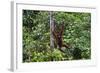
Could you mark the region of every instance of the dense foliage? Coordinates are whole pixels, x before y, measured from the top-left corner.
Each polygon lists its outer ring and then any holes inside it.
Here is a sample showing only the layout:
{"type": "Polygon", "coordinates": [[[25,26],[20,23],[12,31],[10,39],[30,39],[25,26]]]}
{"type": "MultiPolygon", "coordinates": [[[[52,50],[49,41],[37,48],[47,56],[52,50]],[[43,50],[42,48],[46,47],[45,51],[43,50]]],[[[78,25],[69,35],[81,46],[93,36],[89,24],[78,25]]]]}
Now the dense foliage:
{"type": "Polygon", "coordinates": [[[62,22],[64,22],[64,28],[63,39],[64,43],[69,43],[72,47],[70,49],[66,49],[66,52],[64,53],[59,50],[60,49],[55,48],[51,49],[50,46],[50,21],[49,12],[47,11],[39,11],[27,10],[23,10],[23,62],[35,62],[52,61],[58,61],[71,60],[86,59],[90,59],[91,57],[91,35],[91,14],[89,13],[70,12],[53,12],[53,17],[55,20],[57,24],[57,26],[61,25],[62,22]]]}

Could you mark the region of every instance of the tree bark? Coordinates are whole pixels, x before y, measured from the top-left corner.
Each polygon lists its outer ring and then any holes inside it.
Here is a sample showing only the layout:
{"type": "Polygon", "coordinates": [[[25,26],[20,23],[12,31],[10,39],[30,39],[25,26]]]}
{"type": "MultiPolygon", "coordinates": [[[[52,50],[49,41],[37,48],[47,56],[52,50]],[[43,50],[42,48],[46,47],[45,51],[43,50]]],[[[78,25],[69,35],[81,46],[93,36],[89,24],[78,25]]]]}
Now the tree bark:
{"type": "Polygon", "coordinates": [[[53,32],[54,30],[54,23],[53,12],[50,11],[49,13],[50,21],[50,48],[52,48],[53,50],[54,46],[54,38],[52,30],[53,32]]]}

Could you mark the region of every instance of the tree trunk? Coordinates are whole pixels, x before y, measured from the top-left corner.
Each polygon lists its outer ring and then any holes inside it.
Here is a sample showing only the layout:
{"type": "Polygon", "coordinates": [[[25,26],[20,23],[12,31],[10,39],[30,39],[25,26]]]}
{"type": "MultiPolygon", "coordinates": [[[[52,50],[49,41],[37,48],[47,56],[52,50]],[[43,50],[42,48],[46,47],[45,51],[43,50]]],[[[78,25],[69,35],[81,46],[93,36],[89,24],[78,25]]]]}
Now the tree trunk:
{"type": "Polygon", "coordinates": [[[50,17],[49,15],[50,19],[50,48],[54,48],[54,37],[52,31],[54,31],[54,21],[53,16],[53,12],[50,11],[49,13],[50,17]]]}

